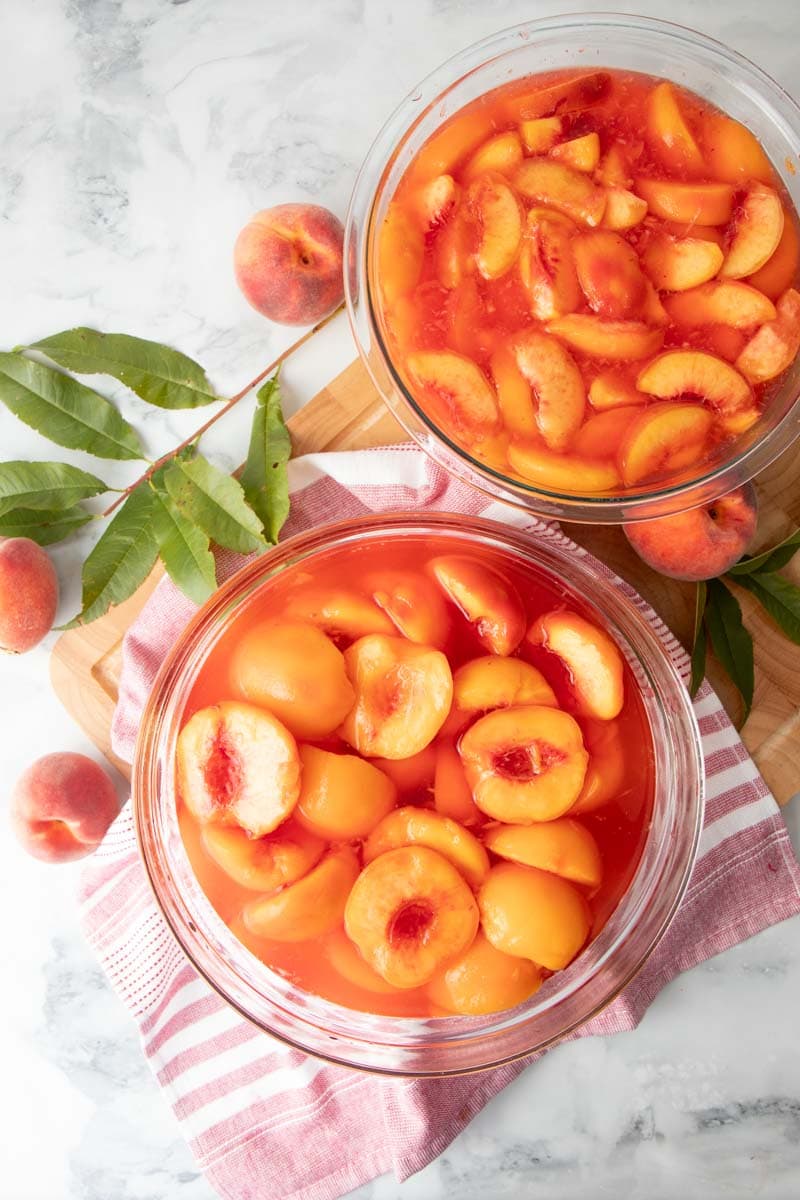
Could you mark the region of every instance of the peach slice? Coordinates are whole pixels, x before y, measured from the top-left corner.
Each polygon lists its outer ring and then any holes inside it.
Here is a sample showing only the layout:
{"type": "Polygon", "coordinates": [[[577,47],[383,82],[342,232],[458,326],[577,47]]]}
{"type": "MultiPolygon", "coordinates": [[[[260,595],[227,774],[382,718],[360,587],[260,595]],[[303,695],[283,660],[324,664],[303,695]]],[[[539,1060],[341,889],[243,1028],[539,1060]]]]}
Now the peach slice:
{"type": "Polygon", "coordinates": [[[566,817],[548,822],[525,826],[505,825],[496,826],[488,830],[485,836],[486,848],[500,857],[522,865],[538,868],[590,888],[598,888],[602,879],[602,860],[596,841],[588,830],[579,821],[566,817]]]}
{"type": "Polygon", "coordinates": [[[624,482],[629,487],[691,465],[701,457],[705,449],[707,438],[713,424],[713,415],[699,404],[676,404],[666,403],[648,406],[631,424],[620,449],[619,461],[624,482]]]}
{"type": "Polygon", "coordinates": [[[291,819],[282,824],[276,832],[261,838],[251,838],[242,828],[211,823],[202,826],[200,835],[205,852],[234,882],[247,889],[263,892],[272,891],[293,883],[304,876],[320,859],[325,849],[325,843],[291,819]]]}
{"type": "Polygon", "coordinates": [[[346,667],[356,693],[355,704],[342,723],[340,733],[361,755],[393,759],[408,758],[424,749],[437,735],[449,712],[452,701],[452,676],[447,658],[440,651],[417,645],[398,637],[371,635],[358,640],[344,652],[346,667]]]}
{"type": "Polygon", "coordinates": [[[765,265],[747,279],[748,283],[765,293],[774,302],[796,279],[800,262],[800,236],[795,218],[785,211],[783,231],[780,241],[775,251],[765,265]]]}
{"type": "Polygon", "coordinates": [[[718,227],[707,225],[701,225],[691,222],[687,223],[683,222],[667,221],[661,223],[661,231],[678,239],[695,238],[713,242],[720,247],[724,247],[724,240],[723,231],[718,227]]]}
{"type": "Polygon", "coordinates": [[[336,972],[356,987],[378,994],[394,994],[395,989],[375,972],[364,960],[355,946],[342,928],[336,928],[326,936],[323,949],[326,958],[336,972]]]}
{"type": "Polygon", "coordinates": [[[728,416],[722,416],[719,420],[719,426],[729,437],[738,437],[754,426],[762,416],[762,411],[755,406],[749,409],[742,410],[728,416]]]}
{"type": "Polygon", "coordinates": [[[646,200],[627,189],[622,187],[607,187],[605,191],[606,199],[605,211],[600,226],[616,231],[623,231],[634,227],[640,223],[647,214],[648,208],[646,200]]]}
{"type": "Polygon", "coordinates": [[[514,174],[513,179],[518,191],[526,198],[552,207],[577,221],[590,226],[598,226],[605,210],[606,197],[604,191],[593,183],[584,173],[577,171],[563,163],[541,158],[533,158],[524,161],[514,174]]]}
{"type": "Polygon", "coordinates": [[[500,175],[481,175],[470,185],[466,197],[468,210],[473,216],[479,228],[479,239],[474,258],[479,272],[484,279],[497,279],[510,270],[518,256],[522,235],[523,212],[515,193],[500,175]]]}
{"type": "Polygon", "coordinates": [[[670,318],[657,291],[650,280],[646,278],[645,296],[642,309],[642,316],[646,324],[662,327],[670,324],[670,318]]]}
{"type": "Polygon", "coordinates": [[[478,366],[470,358],[447,351],[421,351],[408,355],[406,362],[412,381],[433,404],[434,410],[442,413],[458,432],[470,431],[487,435],[496,431],[499,424],[497,402],[493,389],[478,366]]]}
{"type": "Polygon", "coordinates": [[[434,790],[434,807],[438,813],[468,827],[481,826],[484,816],[475,804],[460,757],[454,743],[442,739],[437,742],[434,790]]]}
{"type": "Polygon", "coordinates": [[[776,310],[771,301],[759,289],[737,280],[717,280],[686,291],[679,295],[665,298],[665,306],[672,320],[681,325],[692,326],[719,324],[730,326],[736,329],[747,329],[775,318],[776,310]]]}
{"type": "Polygon", "coordinates": [[[459,205],[441,228],[437,230],[433,253],[436,278],[443,287],[449,290],[457,288],[467,277],[470,270],[474,268],[473,247],[475,231],[474,224],[468,219],[465,206],[459,205]]]}
{"type": "Polygon", "coordinates": [[[601,372],[592,380],[589,390],[589,400],[593,408],[599,412],[648,403],[648,396],[637,389],[629,371],[623,368],[611,368],[601,372]]]}
{"type": "Polygon", "coordinates": [[[536,155],[545,153],[553,147],[559,139],[562,133],[562,119],[556,116],[523,120],[520,124],[520,132],[525,152],[530,155],[536,155]]]}
{"type": "Polygon", "coordinates": [[[658,356],[640,372],[636,385],[638,389],[665,401],[685,397],[699,397],[719,411],[732,412],[750,405],[752,401],[752,391],[743,376],[727,362],[703,351],[691,350],[669,350],[658,356]]]}
{"type": "Polygon", "coordinates": [[[254,837],[261,837],[271,832],[291,813],[297,801],[300,788],[300,765],[296,743],[290,732],[270,713],[253,705],[235,702],[224,702],[196,711],[180,732],[177,745],[177,782],[179,795],[193,815],[202,823],[212,820],[239,825],[254,837]]]}
{"type": "Polygon", "coordinates": [[[429,565],[440,586],[469,622],[474,625],[480,641],[492,654],[505,655],[512,654],[521,641],[525,631],[525,613],[523,604],[516,589],[500,572],[466,555],[451,555],[434,558],[429,565]]]}
{"type": "Polygon", "coordinates": [[[531,209],[528,215],[525,235],[519,261],[521,279],[530,296],[532,315],[538,320],[545,320],[574,311],[581,303],[581,294],[573,259],[571,241],[575,226],[557,213],[555,221],[547,210],[531,209]]]}
{"type": "Polygon", "coordinates": [[[299,751],[302,770],[300,795],[295,812],[296,821],[313,834],[329,841],[347,841],[364,837],[382,820],[395,804],[397,792],[393,781],[374,765],[354,755],[338,754],[304,744],[299,751]]]}
{"type": "Polygon", "coordinates": [[[586,401],[585,385],[579,369],[568,350],[554,338],[537,330],[531,330],[520,335],[514,347],[517,366],[523,376],[532,387],[536,400],[536,423],[547,448],[561,452],[568,448],[583,419],[586,401]]]}
{"type": "Polygon", "coordinates": [[[593,414],[584,423],[575,438],[573,449],[576,454],[591,459],[615,459],[621,442],[631,423],[641,409],[637,406],[613,407],[606,411],[593,414]]]}
{"type": "Polygon", "coordinates": [[[778,300],[776,307],[777,318],[763,325],[745,346],[736,361],[736,366],[752,383],[760,383],[776,377],[790,366],[800,351],[800,293],[791,287],[778,300]]]}
{"type": "Polygon", "coordinates": [[[734,213],[729,244],[720,272],[721,278],[736,279],[751,275],[765,265],[777,248],[783,232],[784,212],[778,193],[772,188],[755,181],[748,186],[734,213]]]}
{"type": "Polygon", "coordinates": [[[432,789],[437,760],[437,746],[429,745],[416,754],[402,759],[393,759],[375,758],[370,761],[393,781],[399,794],[418,793],[432,789]]]}
{"type": "Polygon", "coordinates": [[[523,958],[505,954],[495,948],[479,930],[470,948],[460,957],[442,968],[428,983],[428,994],[434,1003],[448,1012],[468,1016],[485,1015],[514,1008],[534,994],[541,986],[542,974],[537,965],[523,958]]]}
{"type": "Polygon", "coordinates": [[[572,883],[556,875],[533,868],[506,862],[493,867],[479,894],[480,915],[484,934],[495,949],[507,954],[532,960],[548,970],[555,971],[567,967],[586,943],[590,927],[589,909],[583,896],[572,883]]]}
{"type": "Polygon", "coordinates": [[[595,180],[609,189],[620,189],[627,190],[633,182],[628,154],[624,148],[618,143],[613,143],[601,160],[595,173],[595,180]]]}
{"type": "Polygon", "coordinates": [[[489,112],[483,114],[473,111],[453,117],[426,141],[409,168],[409,175],[413,181],[423,182],[435,176],[446,173],[453,174],[460,163],[484,141],[493,132],[493,122],[489,112]]]}
{"type": "MultiPolygon", "coordinates": [[[[494,348],[495,340],[492,330],[485,323],[486,313],[475,276],[467,275],[458,287],[452,289],[446,302],[445,317],[447,322],[446,335],[448,348],[472,362],[477,355],[484,356],[494,348]]],[[[464,424],[464,432],[479,437],[487,436],[487,431],[464,424]]],[[[438,398],[439,408],[443,407],[442,398],[434,394],[434,405],[438,398]]]]}
{"type": "Polygon", "coordinates": [[[654,154],[669,171],[679,170],[695,175],[703,175],[704,167],[703,156],[682,112],[672,84],[665,81],[656,86],[650,94],[647,108],[646,131],[649,144],[654,154]]]}
{"type": "Polygon", "coordinates": [[[663,332],[636,321],[612,321],[593,315],[573,314],[550,321],[546,329],[582,353],[610,360],[629,360],[647,357],[658,350],[663,340],[663,332]]]}
{"type": "Polygon", "coordinates": [[[233,688],[246,699],[272,711],[296,737],[317,738],[327,736],[337,727],[354,702],[354,693],[346,674],[344,660],[340,651],[316,625],[300,621],[276,619],[253,627],[243,635],[235,647],[230,663],[230,677],[233,688]]]}
{"type": "Polygon", "coordinates": [[[724,225],[729,221],[733,211],[733,187],[724,183],[692,183],[639,177],[635,182],[635,190],[646,201],[651,212],[665,220],[706,225],[724,225]]]}
{"type": "Polygon", "coordinates": [[[550,151],[550,157],[568,165],[579,171],[590,173],[597,167],[600,159],[600,142],[599,135],[593,131],[586,134],[561,143],[553,147],[550,151]]]}
{"type": "Polygon", "coordinates": [[[411,988],[425,984],[442,964],[462,953],[474,940],[479,920],[477,905],[468,885],[453,865],[443,856],[426,846],[406,846],[381,854],[362,870],[350,892],[345,909],[345,930],[371,968],[394,987],[411,988]]]}
{"type": "Polygon", "coordinates": [[[714,242],[706,239],[690,237],[678,239],[663,234],[652,239],[642,257],[643,266],[656,288],[666,291],[683,291],[703,284],[714,277],[719,271],[724,259],[723,249],[714,242]]]}
{"type": "Polygon", "coordinates": [[[559,658],[568,672],[579,710],[584,716],[602,720],[611,720],[618,716],[624,701],[623,659],[618,647],[606,632],[591,622],[573,613],[554,611],[538,617],[528,632],[526,641],[534,646],[542,646],[559,658]]]}
{"type": "Polygon", "coordinates": [[[299,587],[288,596],[284,606],[284,613],[294,621],[307,622],[334,638],[355,639],[369,634],[394,633],[394,627],[391,621],[372,600],[356,591],[345,588],[319,587],[315,585],[304,585],[299,587]]]}
{"type": "Polygon", "coordinates": [[[592,812],[608,803],[622,790],[625,781],[626,769],[625,755],[619,723],[615,721],[601,721],[585,720],[584,725],[584,740],[589,753],[589,764],[581,793],[569,812],[573,816],[592,812]]]}
{"type": "Polygon", "coordinates": [[[600,463],[574,455],[552,452],[534,443],[511,442],[508,451],[509,462],[513,470],[539,487],[561,493],[593,494],[614,491],[620,483],[620,475],[615,465],[609,462],[600,463]]]}
{"type": "Polygon", "coordinates": [[[422,269],[424,254],[424,245],[422,231],[414,222],[406,209],[393,202],[389,207],[380,234],[378,248],[378,267],[379,285],[386,305],[390,307],[401,297],[410,292],[418,283],[422,269]]]}
{"type": "Polygon", "coordinates": [[[432,179],[421,188],[416,199],[416,206],[426,231],[433,230],[447,220],[455,208],[458,199],[459,189],[452,176],[444,173],[432,179]]]}
{"type": "Polygon", "coordinates": [[[572,717],[556,708],[543,706],[521,706],[495,711],[481,718],[462,735],[458,747],[467,779],[478,807],[490,817],[507,822],[523,824],[554,819],[567,811],[580,794],[588,762],[580,728],[572,717]]]}
{"type": "Polygon", "coordinates": [[[440,594],[431,581],[421,574],[407,571],[385,571],[370,577],[367,582],[374,601],[388,616],[398,631],[411,641],[424,645],[440,647],[446,642],[450,627],[448,611],[440,594]]]}
{"type": "Polygon", "coordinates": [[[591,310],[606,318],[623,319],[633,316],[640,308],[644,298],[645,284],[638,257],[632,248],[619,234],[604,230],[596,230],[577,236],[573,242],[573,254],[579,283],[591,310]]]}
{"type": "Polygon", "coordinates": [[[351,847],[341,847],[332,851],[303,878],[277,892],[250,902],[242,911],[243,924],[252,934],[283,942],[298,942],[321,936],[339,925],[345,912],[345,904],[358,875],[358,859],[351,847]]]}
{"type": "Polygon", "coordinates": [[[467,182],[471,182],[488,173],[511,174],[523,160],[523,150],[520,135],[513,131],[506,131],[491,137],[478,148],[468,161],[463,170],[463,179],[467,182]]]}
{"type": "Polygon", "coordinates": [[[501,346],[491,355],[490,368],[497,395],[497,400],[504,424],[510,433],[528,437],[535,436],[537,430],[535,413],[532,400],[530,386],[518,369],[514,355],[507,346],[501,346]]]}
{"type": "Polygon", "coordinates": [[[475,714],[523,705],[559,706],[555,694],[540,671],[522,659],[497,657],[490,655],[471,660],[458,668],[454,675],[454,712],[459,715],[461,727],[475,714]]]}
{"type": "Polygon", "coordinates": [[[489,858],[480,841],[457,822],[438,813],[408,805],[389,813],[373,830],[364,845],[364,864],[368,864],[380,855],[403,846],[422,845],[437,851],[456,868],[473,888],[479,887],[489,871],[489,858]]]}
{"type": "Polygon", "coordinates": [[[599,102],[607,96],[611,85],[611,75],[606,71],[588,71],[553,83],[541,84],[529,91],[510,93],[505,105],[505,114],[508,120],[532,119],[552,114],[579,111],[599,102]]]}
{"type": "Polygon", "coordinates": [[[740,185],[750,180],[758,180],[767,184],[772,183],[774,177],[771,165],[755,136],[739,122],[718,112],[707,111],[703,119],[702,132],[706,159],[711,175],[723,181],[740,185]]]}

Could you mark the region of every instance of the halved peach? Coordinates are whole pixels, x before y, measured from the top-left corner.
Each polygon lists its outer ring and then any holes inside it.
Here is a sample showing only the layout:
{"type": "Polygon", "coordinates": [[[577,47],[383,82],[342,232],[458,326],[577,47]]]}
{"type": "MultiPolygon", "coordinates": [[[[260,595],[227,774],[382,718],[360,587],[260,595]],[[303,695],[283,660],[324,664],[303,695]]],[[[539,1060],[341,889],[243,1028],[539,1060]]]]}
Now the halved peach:
{"type": "Polygon", "coordinates": [[[474,940],[479,920],[477,905],[468,884],[448,860],[427,846],[406,846],[383,853],[364,868],[350,891],[345,910],[345,930],[366,961],[383,979],[399,988],[411,988],[426,983],[442,964],[462,953],[474,940]]]}
{"type": "Polygon", "coordinates": [[[513,351],[506,345],[502,345],[491,355],[490,368],[496,391],[499,408],[505,426],[511,433],[524,436],[534,436],[537,430],[535,412],[533,405],[530,386],[518,369],[513,351]]]}
{"type": "Polygon", "coordinates": [[[500,825],[490,828],[485,835],[485,845],[493,853],[507,860],[546,871],[590,888],[597,888],[601,883],[603,872],[601,855],[594,837],[580,822],[569,817],[563,817],[552,821],[530,825],[500,825]]]}
{"type": "Polygon", "coordinates": [[[589,934],[590,920],[588,905],[579,890],[566,879],[534,868],[506,862],[493,867],[479,894],[481,921],[485,936],[494,947],[504,953],[532,960],[548,970],[555,971],[565,968],[581,950],[589,934]]]}
{"type": "Polygon", "coordinates": [[[628,189],[633,181],[628,154],[627,150],[619,143],[615,142],[610,147],[599,163],[595,175],[596,181],[609,189],[628,189]]]}
{"type": "Polygon", "coordinates": [[[672,171],[677,170],[700,176],[704,171],[704,162],[702,154],[681,110],[673,85],[664,80],[654,88],[648,97],[646,127],[647,139],[652,151],[665,167],[672,171]]]}
{"type": "Polygon", "coordinates": [[[651,212],[665,220],[706,225],[724,225],[729,221],[733,211],[733,198],[734,190],[731,185],[723,183],[697,183],[639,177],[635,182],[635,191],[646,200],[651,212]]]}
{"type": "Polygon", "coordinates": [[[669,316],[656,289],[650,280],[646,279],[645,295],[642,307],[642,317],[646,324],[662,327],[667,326],[670,322],[669,316]]]}
{"type": "Polygon", "coordinates": [[[629,360],[647,357],[658,350],[663,340],[663,332],[659,329],[650,328],[642,322],[606,320],[596,315],[573,314],[547,322],[547,330],[582,353],[610,360],[629,360]]]}
{"type": "Polygon", "coordinates": [[[474,245],[476,238],[475,225],[468,218],[466,206],[460,203],[441,228],[437,230],[433,250],[433,259],[436,278],[443,287],[449,290],[457,288],[474,268],[474,245]]]}
{"type": "Polygon", "coordinates": [[[516,363],[522,375],[532,387],[536,403],[535,407],[536,423],[539,431],[549,449],[561,451],[568,448],[583,419],[586,399],[585,386],[579,369],[568,350],[554,338],[538,330],[530,330],[520,335],[514,345],[516,363]]]}
{"type": "Polygon", "coordinates": [[[335,928],[324,938],[323,951],[326,958],[333,968],[347,981],[357,987],[377,994],[393,994],[395,989],[375,972],[364,960],[356,947],[342,928],[335,928]]]}
{"type": "Polygon", "coordinates": [[[541,158],[524,160],[513,175],[514,184],[524,197],[555,208],[575,220],[590,226],[597,226],[601,221],[605,208],[606,198],[603,189],[596,186],[585,174],[559,162],[541,158]]]}
{"type": "Polygon", "coordinates": [[[300,795],[295,811],[295,817],[299,824],[317,836],[330,841],[347,841],[364,837],[393,809],[397,794],[393,781],[377,767],[355,755],[338,754],[305,744],[299,751],[302,770],[300,795]]]}
{"type": "Polygon", "coordinates": [[[684,404],[665,403],[647,406],[631,424],[620,449],[619,461],[624,482],[629,487],[684,468],[701,458],[713,423],[713,416],[707,409],[696,403],[684,404]]]}
{"type": "Polygon", "coordinates": [[[637,255],[631,246],[617,233],[605,230],[596,230],[576,236],[572,244],[575,267],[581,288],[591,309],[605,318],[624,319],[633,316],[641,307],[644,298],[645,282],[637,255]]]}
{"type": "Polygon", "coordinates": [[[368,597],[353,589],[341,587],[322,587],[312,584],[303,584],[291,592],[284,603],[283,610],[286,616],[295,621],[309,623],[334,638],[355,639],[369,634],[394,633],[394,627],[387,615],[368,597]]]}
{"type": "Polygon", "coordinates": [[[603,371],[592,380],[589,390],[589,400],[593,408],[599,412],[648,403],[648,395],[637,389],[629,370],[622,368],[610,368],[603,371]]]}
{"type": "Polygon", "coordinates": [[[566,812],[580,794],[588,761],[580,728],[573,718],[559,709],[547,706],[522,706],[494,711],[481,718],[462,735],[458,748],[476,804],[488,816],[506,822],[525,824],[553,819],[566,812]]]}
{"type": "Polygon", "coordinates": [[[554,214],[561,219],[554,220],[547,210],[531,209],[528,215],[519,263],[521,279],[530,296],[532,315],[538,320],[545,320],[574,311],[581,303],[581,294],[572,254],[572,235],[576,227],[559,214],[554,214]]]}
{"type": "Polygon", "coordinates": [[[293,883],[304,876],[320,859],[325,849],[324,841],[305,829],[291,818],[268,836],[252,838],[241,827],[224,825],[213,822],[201,825],[201,840],[206,853],[231,879],[244,888],[262,892],[272,891],[293,883]]]}
{"type": "Polygon", "coordinates": [[[390,205],[380,233],[378,249],[378,272],[379,284],[385,304],[389,307],[413,289],[419,280],[422,269],[424,254],[424,244],[422,231],[415,223],[405,208],[395,202],[390,205]]]}
{"type": "Polygon", "coordinates": [[[332,851],[304,877],[279,891],[252,901],[242,911],[242,919],[247,929],[255,935],[283,942],[298,942],[321,936],[339,925],[344,915],[346,902],[358,875],[359,868],[357,854],[349,847],[341,847],[332,851]]]}
{"type": "Polygon", "coordinates": [[[466,199],[468,208],[479,228],[478,245],[475,254],[475,260],[479,273],[486,279],[497,279],[510,270],[517,258],[521,244],[523,215],[517,196],[507,182],[498,174],[485,174],[476,179],[468,188],[466,199]]]}
{"type": "Polygon", "coordinates": [[[481,643],[493,654],[510,655],[520,643],[525,631],[525,610],[516,588],[498,571],[466,555],[447,555],[432,559],[429,566],[442,589],[475,628],[481,643]]]}
{"type": "Polygon", "coordinates": [[[573,449],[576,454],[591,459],[615,459],[618,453],[620,444],[630,425],[640,410],[639,405],[623,407],[611,407],[607,411],[594,413],[584,423],[575,437],[573,449]]]}
{"type": "Polygon", "coordinates": [[[621,653],[611,637],[601,628],[577,614],[557,610],[540,616],[531,626],[526,639],[532,646],[541,646],[559,658],[567,671],[579,710],[584,716],[602,720],[611,720],[618,716],[624,701],[623,659],[621,653]]]}
{"type": "Polygon", "coordinates": [[[452,703],[452,676],[448,660],[440,651],[417,645],[399,637],[371,635],[357,641],[345,651],[345,664],[356,694],[355,704],[342,723],[340,733],[361,755],[393,759],[407,758],[420,752],[435,738],[446,718],[452,703]]]}
{"type": "Polygon", "coordinates": [[[255,626],[242,635],[233,652],[230,664],[230,679],[235,692],[274,713],[296,737],[320,738],[330,734],[339,724],[354,702],[354,693],[347,677],[342,653],[320,628],[305,621],[275,619],[255,626]]]}
{"type": "Polygon", "coordinates": [[[541,985],[542,973],[537,965],[521,957],[508,955],[496,949],[479,930],[470,947],[456,960],[441,968],[428,984],[428,994],[435,1004],[448,1012],[469,1016],[489,1014],[514,1008],[535,993],[541,985]]]}
{"type": "Polygon", "coordinates": [[[758,180],[767,184],[772,183],[774,175],[769,161],[755,136],[739,122],[719,112],[709,110],[704,115],[702,125],[702,135],[706,159],[710,174],[718,179],[735,184],[742,184],[749,180],[758,180]]]}
{"type": "Polygon", "coordinates": [[[597,166],[600,158],[600,141],[598,133],[593,131],[560,143],[552,147],[550,151],[550,157],[566,164],[581,172],[592,173],[597,166]]]}
{"type": "Polygon", "coordinates": [[[765,265],[747,279],[749,284],[759,289],[773,301],[777,300],[781,294],[795,282],[800,264],[800,237],[796,220],[792,213],[785,212],[782,236],[777,248],[765,265]]]}
{"type": "Polygon", "coordinates": [[[562,131],[562,119],[557,116],[552,116],[523,120],[520,124],[520,132],[525,152],[531,155],[536,155],[545,153],[553,147],[560,138],[562,131]]]}
{"type": "Polygon", "coordinates": [[[261,837],[275,829],[294,809],[300,791],[300,767],[297,746],[292,734],[269,711],[249,704],[228,701],[196,711],[180,732],[177,744],[177,783],[179,796],[197,819],[202,822],[213,820],[229,824],[237,824],[254,837],[261,837]]]}
{"type": "Polygon", "coordinates": [[[532,119],[556,113],[567,113],[582,110],[601,101],[607,95],[611,85],[611,75],[606,71],[587,71],[556,82],[542,83],[522,91],[515,90],[508,95],[502,110],[508,120],[532,119]]]}
{"type": "Polygon", "coordinates": [[[626,773],[626,759],[619,723],[615,721],[584,720],[584,740],[589,753],[589,764],[581,793],[569,812],[573,816],[592,812],[608,803],[623,789],[626,773]]]}
{"type": "Polygon", "coordinates": [[[747,344],[736,361],[736,366],[752,383],[760,383],[776,377],[790,366],[800,351],[800,293],[791,287],[778,300],[776,307],[777,314],[776,319],[763,325],[747,344]]]}
{"type": "Polygon", "coordinates": [[[469,159],[463,170],[464,182],[470,182],[487,173],[511,174],[523,160],[523,149],[519,134],[514,131],[505,131],[491,137],[480,146],[469,159]]]}
{"type": "Polygon", "coordinates": [[[364,844],[364,864],[368,864],[380,855],[403,846],[422,845],[435,850],[451,863],[474,889],[479,887],[489,871],[489,858],[481,842],[456,821],[439,813],[412,806],[406,806],[390,812],[374,829],[364,844]]]}
{"type": "Polygon", "coordinates": [[[606,203],[601,226],[616,231],[623,231],[634,227],[640,223],[646,215],[648,210],[647,201],[626,188],[618,187],[607,187],[605,191],[606,203]]]}
{"type": "Polygon", "coordinates": [[[659,235],[650,241],[642,257],[642,263],[655,287],[660,290],[678,292],[702,285],[717,274],[723,262],[724,254],[720,246],[709,240],[691,237],[678,239],[667,235],[659,235]]]}
{"type": "Polygon", "coordinates": [[[582,494],[596,494],[615,490],[620,482],[620,473],[612,462],[598,462],[575,455],[553,452],[538,444],[531,442],[511,442],[508,451],[508,459],[513,470],[539,487],[552,491],[582,494]]]}
{"type": "Polygon", "coordinates": [[[672,320],[677,323],[688,326],[719,324],[731,326],[737,329],[746,329],[775,318],[776,310],[771,301],[759,289],[737,280],[716,280],[665,299],[665,306],[672,320]]]}
{"type": "Polygon", "coordinates": [[[522,705],[558,706],[555,694],[542,673],[530,664],[519,658],[499,657],[490,655],[471,660],[457,669],[453,677],[454,694],[453,705],[460,718],[462,727],[476,714],[522,705]]]}
{"type": "Polygon", "coordinates": [[[481,370],[470,358],[447,351],[419,351],[408,355],[406,362],[412,381],[433,404],[435,417],[440,412],[459,432],[468,431],[489,434],[496,431],[499,425],[499,415],[494,391],[481,370]]]}
{"type": "Polygon", "coordinates": [[[424,645],[440,647],[447,641],[450,625],[447,608],[439,592],[427,577],[418,572],[386,570],[372,575],[365,581],[374,601],[389,617],[396,629],[409,640],[424,645]]]}
{"type": "Polygon", "coordinates": [[[420,793],[432,789],[437,760],[437,746],[431,744],[415,754],[403,759],[393,759],[375,758],[370,761],[394,782],[400,796],[410,793],[420,793]]]}
{"type": "Polygon", "coordinates": [[[669,350],[656,357],[639,374],[636,385],[638,389],[663,400],[670,400],[682,397],[695,397],[703,400],[719,411],[730,412],[749,406],[752,400],[752,392],[747,382],[735,368],[718,357],[699,350],[669,350]]]}
{"type": "Polygon", "coordinates": [[[452,214],[458,199],[459,188],[451,175],[442,174],[428,181],[418,192],[415,202],[425,230],[431,231],[441,224],[452,214]]]}
{"type": "Polygon", "coordinates": [[[436,759],[434,789],[434,807],[437,812],[467,827],[480,826],[484,820],[483,815],[475,804],[460,757],[454,743],[442,738],[436,742],[436,759]]]}
{"type": "Polygon", "coordinates": [[[784,225],[784,211],[778,193],[772,188],[755,181],[748,186],[734,212],[727,250],[720,272],[720,278],[736,279],[751,275],[765,265],[779,245],[784,225]]]}

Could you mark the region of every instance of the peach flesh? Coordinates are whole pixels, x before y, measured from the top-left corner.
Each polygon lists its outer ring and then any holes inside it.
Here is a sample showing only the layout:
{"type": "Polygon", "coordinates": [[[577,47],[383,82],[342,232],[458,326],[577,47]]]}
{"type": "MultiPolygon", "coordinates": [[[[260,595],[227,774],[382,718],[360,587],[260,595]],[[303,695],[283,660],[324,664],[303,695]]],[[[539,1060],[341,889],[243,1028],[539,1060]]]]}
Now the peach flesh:
{"type": "Polygon", "coordinates": [[[755,531],[757,518],[757,496],[750,483],[709,504],[672,516],[626,525],[624,529],[629,542],[640,558],[658,572],[672,578],[690,581],[704,580],[724,574],[744,553],[755,531]]]}
{"type": "Polygon", "coordinates": [[[47,554],[33,540],[26,538],[0,539],[0,649],[13,653],[24,653],[37,645],[51,628],[57,608],[59,590],[55,569],[47,554]]]}
{"type": "Polygon", "coordinates": [[[67,862],[87,856],[94,851],[119,813],[120,803],[110,777],[96,762],[81,754],[70,752],[56,752],[37,759],[19,778],[12,793],[10,808],[12,828],[25,850],[34,857],[46,862],[67,862]]]}

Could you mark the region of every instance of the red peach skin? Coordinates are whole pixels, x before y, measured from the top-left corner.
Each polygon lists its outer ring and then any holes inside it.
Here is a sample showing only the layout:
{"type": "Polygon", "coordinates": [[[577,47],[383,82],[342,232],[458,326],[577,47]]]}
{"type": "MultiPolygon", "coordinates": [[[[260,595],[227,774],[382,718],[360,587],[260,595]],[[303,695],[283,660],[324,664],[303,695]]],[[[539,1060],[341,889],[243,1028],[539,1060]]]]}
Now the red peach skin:
{"type": "Polygon", "coordinates": [[[95,850],[120,811],[120,803],[110,777],[97,763],[82,754],[71,752],[60,752],[47,755],[34,762],[19,778],[12,793],[10,808],[12,828],[25,850],[34,857],[46,862],[68,862],[87,856],[95,850]]]}
{"type": "Polygon", "coordinates": [[[13,653],[24,653],[37,645],[51,628],[56,612],[59,591],[56,573],[48,554],[29,538],[10,538],[0,541],[0,649],[13,653]]]}
{"type": "Polygon", "coordinates": [[[755,532],[757,517],[757,496],[750,483],[709,504],[672,516],[626,525],[624,529],[629,542],[641,559],[661,574],[677,579],[693,581],[710,579],[725,573],[744,553],[755,532]]]}

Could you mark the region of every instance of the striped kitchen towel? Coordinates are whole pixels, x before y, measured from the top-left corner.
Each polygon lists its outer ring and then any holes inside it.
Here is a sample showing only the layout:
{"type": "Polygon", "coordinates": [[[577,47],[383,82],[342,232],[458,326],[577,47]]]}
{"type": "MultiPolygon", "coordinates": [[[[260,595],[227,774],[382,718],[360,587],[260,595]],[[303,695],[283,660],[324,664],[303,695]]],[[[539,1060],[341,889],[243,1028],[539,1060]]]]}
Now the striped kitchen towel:
{"type": "MultiPolygon", "coordinates": [[[[129,804],[84,872],[81,913],[88,938],[139,1028],[144,1051],[201,1169],[221,1196],[234,1200],[330,1200],[391,1169],[401,1180],[430,1162],[498,1091],[519,1074],[532,1059],[460,1079],[384,1079],[322,1063],[269,1038],[228,1007],[193,970],[176,944],[152,898],[138,855],[129,804]]],[[[661,988],[679,973],[800,910],[800,874],[780,811],[707,682],[695,700],[707,771],[707,807],[699,857],[685,899],[671,927],[646,966],[616,1001],[573,1036],[604,1035],[633,1028],[661,988]]],[[[580,557],[587,555],[553,526],[492,502],[448,477],[419,450],[405,445],[386,449],[305,456],[289,464],[293,505],[286,536],[330,519],[393,509],[434,509],[488,516],[528,531],[532,537],[554,539],[580,557]]],[[[139,719],[156,670],[194,608],[167,580],[161,583],[125,639],[119,704],[114,725],[114,748],[123,759],[131,760],[139,719]]],[[[689,670],[687,656],[660,619],[623,581],[615,581],[653,625],[685,679],[689,670]]],[[[238,564],[229,559],[220,565],[228,573],[238,564]]]]}

